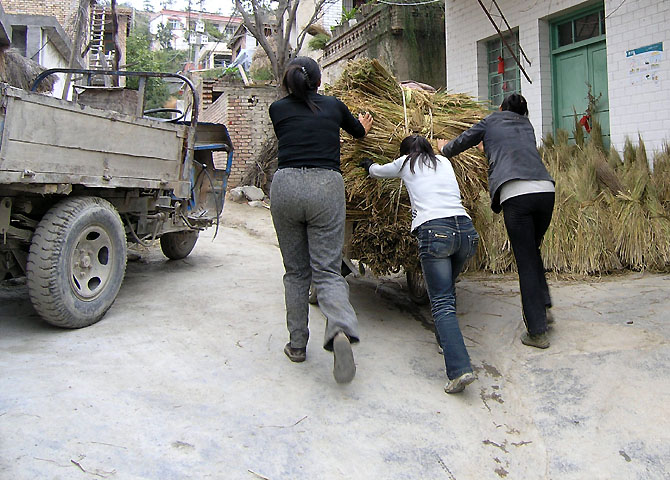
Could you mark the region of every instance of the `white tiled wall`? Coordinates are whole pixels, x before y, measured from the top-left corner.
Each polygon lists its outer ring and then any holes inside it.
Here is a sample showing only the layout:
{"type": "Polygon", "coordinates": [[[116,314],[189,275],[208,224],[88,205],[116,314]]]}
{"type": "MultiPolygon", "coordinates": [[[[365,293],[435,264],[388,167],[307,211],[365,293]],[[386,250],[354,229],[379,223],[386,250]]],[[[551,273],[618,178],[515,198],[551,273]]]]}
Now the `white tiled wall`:
{"type": "Polygon", "coordinates": [[[322,21],[322,25],[329,30],[331,26],[334,26],[340,23],[342,16],[342,0],[334,0],[334,1],[326,3],[324,7],[324,15],[322,21]]]}
{"type": "Polygon", "coordinates": [[[636,141],[639,134],[644,141],[648,151],[660,150],[665,142],[670,142],[670,0],[626,0],[617,11],[613,11],[622,2],[614,0],[606,4],[607,27],[608,79],[610,110],[610,126],[613,144],[620,150],[627,136],[636,141]],[[664,50],[659,73],[659,83],[649,82],[645,85],[632,85],[626,51],[652,44],[662,41],[664,50]]]}
{"type": "MultiPolygon", "coordinates": [[[[620,150],[627,135],[636,139],[639,131],[649,150],[659,150],[670,135],[670,0],[625,0],[605,0],[606,27],[610,110],[610,125],[612,144],[620,150]],[[664,56],[658,84],[631,87],[625,51],[657,42],[663,42],[664,56]]],[[[521,2],[517,0],[497,0],[511,27],[518,28],[520,44],[531,62],[521,61],[532,82],[528,82],[521,73],[522,94],[528,99],[531,120],[538,138],[552,131],[552,109],[549,23],[552,19],[594,4],[577,0],[540,0],[536,2],[521,2]]],[[[481,43],[496,37],[496,31],[477,2],[470,0],[446,0],[447,58],[447,88],[452,91],[468,93],[483,100],[488,97],[484,49],[481,43]]],[[[502,31],[506,28],[499,17],[494,17],[502,31]]]]}

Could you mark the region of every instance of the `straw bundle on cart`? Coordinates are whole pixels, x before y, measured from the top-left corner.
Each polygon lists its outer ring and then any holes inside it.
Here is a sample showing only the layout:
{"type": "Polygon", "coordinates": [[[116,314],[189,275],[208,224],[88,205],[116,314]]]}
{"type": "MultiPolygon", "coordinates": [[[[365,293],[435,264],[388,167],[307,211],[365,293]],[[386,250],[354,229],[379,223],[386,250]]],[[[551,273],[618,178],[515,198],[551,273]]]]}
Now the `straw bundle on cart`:
{"type": "MultiPolygon", "coordinates": [[[[374,127],[362,141],[354,141],[346,134],[341,147],[341,164],[347,192],[347,216],[356,222],[352,240],[352,257],[360,260],[377,275],[398,271],[402,267],[407,270],[419,268],[415,240],[410,233],[411,218],[408,194],[398,179],[376,181],[367,177],[364,171],[356,166],[362,159],[369,158],[378,163],[388,163],[399,156],[399,144],[408,134],[417,133],[430,138],[453,138],[483,118],[487,112],[483,105],[462,94],[433,93],[401,87],[393,76],[377,60],[358,60],[349,64],[338,81],[326,92],[341,98],[354,114],[369,111],[374,115],[374,127]]],[[[482,155],[473,150],[460,155],[452,160],[466,205],[473,209],[487,185],[486,162],[482,155]]]]}

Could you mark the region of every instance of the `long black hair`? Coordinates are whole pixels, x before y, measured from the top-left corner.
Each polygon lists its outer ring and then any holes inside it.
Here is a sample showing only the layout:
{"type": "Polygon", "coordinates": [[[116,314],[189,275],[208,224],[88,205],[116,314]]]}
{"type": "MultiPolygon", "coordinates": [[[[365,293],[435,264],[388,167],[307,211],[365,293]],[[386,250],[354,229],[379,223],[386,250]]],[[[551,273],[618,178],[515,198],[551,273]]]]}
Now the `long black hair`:
{"type": "Polygon", "coordinates": [[[318,64],[312,58],[306,57],[295,57],[288,65],[284,75],[282,83],[288,92],[306,103],[315,114],[319,108],[310,97],[310,92],[315,92],[320,84],[321,74],[318,64]]]}
{"type": "Polygon", "coordinates": [[[425,166],[436,169],[437,163],[437,159],[433,149],[429,141],[424,137],[418,134],[414,134],[403,139],[400,145],[400,155],[406,155],[406,157],[401,168],[402,170],[409,161],[411,174],[415,174],[415,166],[419,158],[425,166]]]}
{"type": "Polygon", "coordinates": [[[528,116],[528,112],[527,101],[521,94],[513,93],[505,98],[502,103],[500,107],[501,111],[511,111],[521,115],[528,116]]]}

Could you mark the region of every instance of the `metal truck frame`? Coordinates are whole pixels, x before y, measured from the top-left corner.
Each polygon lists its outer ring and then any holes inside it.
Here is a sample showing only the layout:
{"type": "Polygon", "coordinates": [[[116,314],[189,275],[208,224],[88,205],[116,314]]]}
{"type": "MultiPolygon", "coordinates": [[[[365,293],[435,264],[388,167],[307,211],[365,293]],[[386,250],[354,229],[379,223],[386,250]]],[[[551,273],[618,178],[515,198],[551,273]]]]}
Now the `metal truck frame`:
{"type": "Polygon", "coordinates": [[[137,110],[134,115],[99,109],[22,90],[0,83],[0,281],[25,275],[30,299],[38,314],[50,324],[68,328],[86,327],[100,320],[116,299],[125,274],[128,242],[149,245],[159,238],[162,251],[170,259],[183,259],[193,250],[201,230],[218,223],[223,207],[228,175],[232,164],[233,148],[225,125],[198,122],[198,95],[191,81],[182,75],[147,72],[128,72],[58,69],[49,69],[35,80],[33,91],[42,78],[57,72],[82,75],[89,80],[95,75],[140,76],[137,110]],[[144,117],[144,86],[150,77],[177,77],[187,85],[193,100],[190,121],[172,122],[144,117]],[[226,169],[217,169],[213,161],[212,151],[228,152],[226,169]]]}

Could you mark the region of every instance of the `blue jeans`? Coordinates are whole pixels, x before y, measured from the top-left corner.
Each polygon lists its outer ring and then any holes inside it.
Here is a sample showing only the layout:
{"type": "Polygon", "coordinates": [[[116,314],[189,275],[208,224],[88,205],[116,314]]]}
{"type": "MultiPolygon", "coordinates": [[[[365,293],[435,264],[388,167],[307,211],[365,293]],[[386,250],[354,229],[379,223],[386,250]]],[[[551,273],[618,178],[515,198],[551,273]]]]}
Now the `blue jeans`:
{"type": "Polygon", "coordinates": [[[453,379],[465,373],[473,371],[456,315],[455,281],[466,261],[476,253],[479,237],[470,219],[465,216],[458,216],[431,220],[419,226],[415,231],[419,241],[419,253],[425,281],[430,300],[432,313],[438,337],[443,350],[447,375],[449,379],[453,379]]]}

